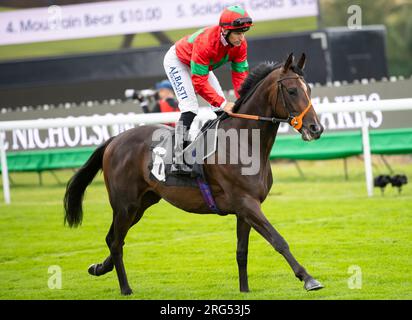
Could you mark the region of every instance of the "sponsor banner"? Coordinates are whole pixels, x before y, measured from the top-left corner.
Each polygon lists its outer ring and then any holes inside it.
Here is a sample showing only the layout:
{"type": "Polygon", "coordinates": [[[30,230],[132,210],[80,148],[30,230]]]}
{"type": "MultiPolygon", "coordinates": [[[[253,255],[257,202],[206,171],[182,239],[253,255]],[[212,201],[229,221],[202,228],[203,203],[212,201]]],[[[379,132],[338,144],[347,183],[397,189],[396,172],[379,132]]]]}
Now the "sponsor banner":
{"type": "Polygon", "coordinates": [[[246,0],[242,1],[220,0],[213,1],[181,0],[144,0],[142,1],[120,1],[60,6],[54,6],[40,8],[11,11],[0,13],[0,45],[6,45],[45,41],[61,40],[148,32],[199,27],[217,24],[221,11],[228,6],[238,4],[243,6],[249,13],[255,21],[283,19],[318,15],[318,0],[246,0]]]}
{"type": "MultiPolygon", "coordinates": [[[[327,131],[344,130],[353,130],[362,128],[362,112],[344,112],[334,113],[324,112],[318,115],[320,121],[327,131]]],[[[375,92],[369,94],[359,94],[353,95],[335,96],[332,100],[326,96],[312,96],[312,102],[316,111],[316,105],[322,103],[329,103],[334,102],[341,103],[350,102],[377,101],[381,100],[379,93],[375,92]]],[[[367,118],[371,129],[380,129],[385,128],[388,123],[387,121],[384,126],[383,112],[378,110],[370,112],[367,112],[367,118]]],[[[294,130],[287,124],[281,122],[278,133],[286,133],[291,132],[294,130]]],[[[398,127],[396,120],[389,127],[398,127]]],[[[384,112],[390,117],[394,112],[384,112]]],[[[403,114],[407,113],[412,114],[412,109],[411,112],[407,111],[402,111],[403,114]]]]}

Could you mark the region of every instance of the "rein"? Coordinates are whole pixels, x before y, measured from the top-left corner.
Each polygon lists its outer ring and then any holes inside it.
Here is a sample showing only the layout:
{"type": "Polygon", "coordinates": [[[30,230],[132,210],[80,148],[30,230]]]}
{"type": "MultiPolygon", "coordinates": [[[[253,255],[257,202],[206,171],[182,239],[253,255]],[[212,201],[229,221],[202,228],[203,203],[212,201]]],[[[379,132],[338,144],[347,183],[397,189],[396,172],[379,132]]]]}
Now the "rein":
{"type": "MultiPolygon", "coordinates": [[[[228,113],[230,117],[239,118],[250,120],[263,121],[268,121],[274,123],[281,123],[279,122],[287,123],[297,130],[301,129],[303,122],[303,118],[312,106],[311,100],[305,90],[305,95],[308,100],[308,103],[305,109],[298,115],[293,117],[289,114],[288,118],[266,117],[259,116],[247,114],[228,113]]],[[[284,97],[282,81],[289,79],[297,79],[301,81],[301,77],[297,76],[298,77],[288,77],[281,79],[277,80],[278,87],[276,99],[275,106],[276,107],[279,95],[279,91],[281,92],[281,96],[283,104],[286,110],[288,110],[284,97]]]]}

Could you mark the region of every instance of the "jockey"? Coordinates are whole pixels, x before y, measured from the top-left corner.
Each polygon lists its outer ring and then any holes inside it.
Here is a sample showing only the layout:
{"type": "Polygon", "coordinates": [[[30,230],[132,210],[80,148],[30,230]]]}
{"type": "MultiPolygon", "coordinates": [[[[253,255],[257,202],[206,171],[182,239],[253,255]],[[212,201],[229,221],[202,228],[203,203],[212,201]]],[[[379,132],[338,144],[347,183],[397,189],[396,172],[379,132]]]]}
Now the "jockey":
{"type": "Polygon", "coordinates": [[[176,125],[175,156],[171,172],[177,174],[191,173],[191,168],[184,163],[183,149],[185,140],[187,140],[191,124],[198,112],[199,107],[196,95],[196,92],[211,105],[213,111],[217,112],[222,111],[231,112],[235,103],[226,100],[221,87],[212,70],[216,69],[227,62],[231,61],[232,82],[236,97],[241,86],[248,73],[247,50],[247,43],[244,35],[252,25],[252,20],[246,11],[238,5],[225,8],[220,16],[219,25],[203,28],[191,35],[185,36],[174,44],[167,52],[164,59],[164,67],[178,100],[181,117],[176,125]]]}

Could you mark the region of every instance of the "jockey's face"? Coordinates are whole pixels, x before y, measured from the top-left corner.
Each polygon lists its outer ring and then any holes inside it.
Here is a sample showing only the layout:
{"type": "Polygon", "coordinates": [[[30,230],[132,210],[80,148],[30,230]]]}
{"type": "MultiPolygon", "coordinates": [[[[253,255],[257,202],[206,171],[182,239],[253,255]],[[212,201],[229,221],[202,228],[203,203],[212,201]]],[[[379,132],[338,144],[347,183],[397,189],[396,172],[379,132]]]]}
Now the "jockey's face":
{"type": "Polygon", "coordinates": [[[229,34],[228,40],[233,46],[240,46],[245,39],[245,32],[233,31],[229,34]]]}

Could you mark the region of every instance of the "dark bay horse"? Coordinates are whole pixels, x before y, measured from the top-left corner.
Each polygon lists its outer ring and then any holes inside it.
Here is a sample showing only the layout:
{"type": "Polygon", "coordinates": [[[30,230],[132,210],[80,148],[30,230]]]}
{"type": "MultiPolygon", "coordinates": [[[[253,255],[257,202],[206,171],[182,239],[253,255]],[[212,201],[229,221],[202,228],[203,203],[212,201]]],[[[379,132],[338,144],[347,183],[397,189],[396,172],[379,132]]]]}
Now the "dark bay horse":
{"type": "MultiPolygon", "coordinates": [[[[321,284],[316,280],[299,264],[290,251],[287,243],[266,218],[261,209],[261,205],[269,193],[273,182],[269,156],[281,121],[290,123],[301,135],[303,140],[319,139],[323,129],[310,102],[310,89],[304,80],[302,71],[305,63],[305,54],[295,65],[292,53],[284,63],[279,65],[265,63],[260,65],[250,73],[243,85],[232,116],[220,122],[220,129],[260,129],[260,171],[253,175],[242,175],[240,166],[235,164],[204,164],[204,170],[217,205],[222,213],[237,215],[237,248],[236,257],[238,265],[240,292],[249,292],[247,269],[247,262],[249,235],[251,227],[264,237],[286,260],[299,280],[304,281],[305,290],[314,290],[322,288],[321,284]],[[242,118],[238,115],[248,115],[242,118]]],[[[146,209],[156,203],[162,198],[173,205],[188,212],[204,214],[214,213],[206,204],[199,189],[191,187],[181,187],[167,186],[150,179],[148,165],[152,158],[151,145],[153,132],[161,126],[139,126],[110,139],[96,149],[89,159],[74,175],[68,182],[64,199],[65,221],[72,227],[81,224],[83,215],[82,203],[85,190],[92,181],[99,170],[103,170],[105,182],[113,212],[113,220],[106,238],[106,242],[111,254],[101,263],[91,265],[88,270],[91,275],[99,276],[116,269],[122,295],[132,294],[127,278],[123,261],[123,250],[124,240],[129,229],[140,220],[146,209]]]]}

